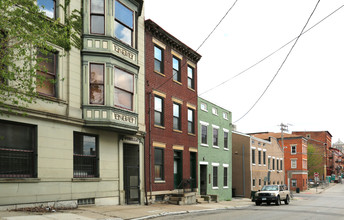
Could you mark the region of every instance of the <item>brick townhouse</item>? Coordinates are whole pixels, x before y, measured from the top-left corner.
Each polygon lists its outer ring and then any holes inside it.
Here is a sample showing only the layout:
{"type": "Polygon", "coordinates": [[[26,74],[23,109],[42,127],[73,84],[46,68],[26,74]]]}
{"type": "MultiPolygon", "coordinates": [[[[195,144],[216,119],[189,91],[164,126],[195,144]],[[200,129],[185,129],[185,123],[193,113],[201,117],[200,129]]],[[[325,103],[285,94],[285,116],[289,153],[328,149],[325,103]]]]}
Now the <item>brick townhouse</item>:
{"type": "Polygon", "coordinates": [[[183,188],[185,181],[189,184],[188,188],[197,189],[197,135],[198,131],[197,126],[197,63],[201,57],[199,54],[180,41],[151,20],[145,20],[145,56],[146,96],[145,100],[146,104],[146,126],[147,134],[145,140],[145,162],[146,190],[150,201],[161,200],[167,199],[169,195],[178,192],[178,189],[183,188]]]}

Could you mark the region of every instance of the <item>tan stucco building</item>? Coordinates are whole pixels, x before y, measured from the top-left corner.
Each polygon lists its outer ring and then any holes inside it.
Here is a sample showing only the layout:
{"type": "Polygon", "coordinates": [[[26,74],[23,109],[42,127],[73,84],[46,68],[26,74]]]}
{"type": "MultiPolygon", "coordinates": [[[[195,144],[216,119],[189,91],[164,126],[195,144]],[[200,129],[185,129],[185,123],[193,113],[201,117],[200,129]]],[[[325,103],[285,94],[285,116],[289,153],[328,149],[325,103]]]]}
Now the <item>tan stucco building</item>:
{"type": "Polygon", "coordinates": [[[268,141],[235,131],[232,132],[233,149],[232,153],[233,167],[233,180],[232,185],[235,196],[240,196],[248,198],[251,196],[251,192],[260,190],[264,185],[275,184],[285,184],[283,180],[284,180],[283,152],[280,148],[276,138],[271,137],[268,141]]]}

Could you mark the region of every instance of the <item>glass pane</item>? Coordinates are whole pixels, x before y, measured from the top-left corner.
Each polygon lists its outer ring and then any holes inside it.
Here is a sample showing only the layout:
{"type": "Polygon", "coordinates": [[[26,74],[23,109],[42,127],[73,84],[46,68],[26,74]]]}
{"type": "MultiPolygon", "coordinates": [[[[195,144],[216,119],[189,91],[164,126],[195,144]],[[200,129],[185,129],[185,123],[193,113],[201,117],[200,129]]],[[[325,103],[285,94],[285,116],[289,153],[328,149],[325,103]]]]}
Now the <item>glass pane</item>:
{"type": "Polygon", "coordinates": [[[125,72],[119,69],[115,69],[115,86],[124,90],[131,92],[133,92],[133,75],[125,72]]]}
{"type": "Polygon", "coordinates": [[[91,33],[102,34],[104,34],[104,16],[102,15],[91,15],[91,33]]]}
{"type": "Polygon", "coordinates": [[[91,13],[105,14],[104,13],[104,0],[91,0],[91,13]]]}
{"type": "Polygon", "coordinates": [[[157,60],[154,60],[154,70],[158,72],[162,73],[161,66],[161,62],[157,60]]]}
{"type": "Polygon", "coordinates": [[[115,22],[115,37],[127,44],[130,45],[132,45],[132,30],[124,26],[116,21],[115,22]]]}
{"type": "Polygon", "coordinates": [[[40,70],[43,72],[47,72],[46,71],[52,74],[55,74],[55,58],[56,60],[55,56],[57,56],[53,53],[50,53],[46,54],[46,55],[40,52],[38,52],[37,57],[43,59],[42,62],[39,63],[40,70]]]}
{"type": "Polygon", "coordinates": [[[180,106],[177,104],[173,104],[173,116],[178,117],[179,117],[180,111],[180,106]]]}
{"type": "Polygon", "coordinates": [[[188,70],[188,78],[191,78],[192,80],[193,76],[193,69],[192,68],[188,66],[187,68],[188,70]]]}
{"type": "Polygon", "coordinates": [[[162,179],[162,167],[159,165],[155,165],[155,179],[162,179]]]}
{"type": "Polygon", "coordinates": [[[193,129],[193,123],[192,122],[188,122],[188,131],[189,133],[193,133],[194,132],[193,129]]]}
{"type": "Polygon", "coordinates": [[[179,72],[173,69],[173,79],[177,81],[179,81],[179,72]]]}
{"type": "Polygon", "coordinates": [[[104,88],[103,85],[91,85],[90,88],[90,103],[93,104],[103,104],[104,102],[103,98],[104,96],[103,97],[104,92],[104,88]]]}
{"type": "MultiPolygon", "coordinates": [[[[40,84],[40,82],[37,82],[37,86],[36,91],[39,93],[45,94],[51,96],[55,96],[55,89],[54,76],[52,76],[48,74],[40,72],[37,72],[37,74],[45,78],[45,80],[43,80],[43,84],[40,84]]],[[[36,79],[39,80],[41,79],[36,79]]]]}
{"type": "Polygon", "coordinates": [[[91,64],[90,69],[91,67],[90,83],[96,83],[103,84],[104,82],[104,65],[96,64],[91,64]]]}
{"type": "Polygon", "coordinates": [[[173,57],[173,69],[178,70],[179,70],[179,60],[173,57]]]}
{"type": "Polygon", "coordinates": [[[34,131],[33,127],[22,125],[13,124],[9,124],[4,122],[0,122],[0,148],[10,148],[24,150],[33,150],[34,138],[34,131]]]}
{"type": "Polygon", "coordinates": [[[47,16],[54,19],[55,17],[55,1],[51,0],[37,0],[37,4],[42,12],[44,12],[46,15],[47,16]]]}
{"type": "Polygon", "coordinates": [[[154,112],[154,123],[158,125],[162,125],[162,119],[161,115],[163,115],[159,112],[154,112]]]}
{"type": "Polygon", "coordinates": [[[155,164],[162,164],[163,162],[163,150],[161,149],[155,149],[154,152],[154,160],[155,164]]]}
{"type": "Polygon", "coordinates": [[[162,50],[160,48],[156,47],[154,47],[154,58],[160,61],[162,61],[162,50]]]}
{"type": "Polygon", "coordinates": [[[129,109],[132,109],[132,99],[133,95],[132,94],[119,89],[114,88],[116,89],[115,90],[114,101],[115,105],[129,109]]]}
{"type": "Polygon", "coordinates": [[[115,18],[130,28],[133,29],[133,11],[132,11],[120,3],[121,2],[115,1],[115,18]]]}
{"type": "Polygon", "coordinates": [[[154,100],[155,103],[154,108],[155,111],[162,112],[162,99],[158,97],[155,97],[154,100]]]}
{"type": "Polygon", "coordinates": [[[173,129],[180,130],[179,121],[179,119],[175,117],[173,119],[173,129]]]}
{"type": "Polygon", "coordinates": [[[96,155],[96,137],[90,136],[86,136],[86,134],[83,138],[83,155],[96,155]]]}
{"type": "Polygon", "coordinates": [[[189,88],[193,88],[193,80],[189,78],[188,79],[188,86],[189,88]]]}
{"type": "Polygon", "coordinates": [[[189,122],[193,122],[193,110],[189,109],[188,110],[188,120],[189,122]]]}

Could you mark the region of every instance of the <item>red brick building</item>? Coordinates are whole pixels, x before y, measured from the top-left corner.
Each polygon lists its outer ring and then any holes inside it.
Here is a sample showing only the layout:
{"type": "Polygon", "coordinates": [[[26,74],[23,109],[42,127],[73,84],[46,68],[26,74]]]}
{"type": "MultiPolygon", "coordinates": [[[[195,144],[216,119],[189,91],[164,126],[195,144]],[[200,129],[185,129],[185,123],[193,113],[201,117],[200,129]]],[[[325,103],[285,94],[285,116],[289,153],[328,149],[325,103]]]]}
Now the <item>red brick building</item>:
{"type": "Polygon", "coordinates": [[[197,63],[202,57],[196,52],[167,32],[151,20],[145,20],[145,66],[146,84],[145,88],[146,96],[145,100],[146,110],[146,130],[147,132],[145,140],[145,171],[146,177],[145,182],[147,194],[150,201],[166,199],[166,195],[169,195],[178,192],[178,189],[187,187],[193,189],[197,189],[197,153],[198,149],[197,112],[197,63]],[[189,184],[186,187],[184,183],[189,184]]]}
{"type": "Polygon", "coordinates": [[[327,131],[295,131],[291,134],[301,135],[307,139],[309,144],[313,145],[323,156],[323,159],[318,161],[323,167],[322,175],[320,175],[320,179],[325,179],[325,177],[330,175],[334,172],[334,168],[331,165],[329,160],[331,153],[330,154],[330,149],[332,145],[332,135],[327,131]]]}
{"type": "MultiPolygon", "coordinates": [[[[285,178],[285,182],[290,188],[290,190],[296,191],[297,187],[301,191],[308,190],[308,179],[307,156],[307,139],[300,135],[296,135],[284,133],[283,137],[284,153],[284,162],[285,178]]],[[[263,139],[267,139],[271,136],[277,138],[277,139],[281,148],[282,142],[281,133],[275,133],[269,132],[265,133],[254,134],[254,136],[263,139]]]]}

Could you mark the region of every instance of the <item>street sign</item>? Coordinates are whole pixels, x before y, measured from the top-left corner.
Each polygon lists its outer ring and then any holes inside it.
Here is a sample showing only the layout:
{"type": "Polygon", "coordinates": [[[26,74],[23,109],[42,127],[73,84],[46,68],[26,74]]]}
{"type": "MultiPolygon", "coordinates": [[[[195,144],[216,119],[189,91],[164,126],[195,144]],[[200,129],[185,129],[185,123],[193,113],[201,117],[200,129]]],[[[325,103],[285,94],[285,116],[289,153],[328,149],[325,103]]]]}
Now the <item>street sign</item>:
{"type": "Polygon", "coordinates": [[[319,177],[319,173],[315,172],[314,175],[314,177],[319,177]]]}

